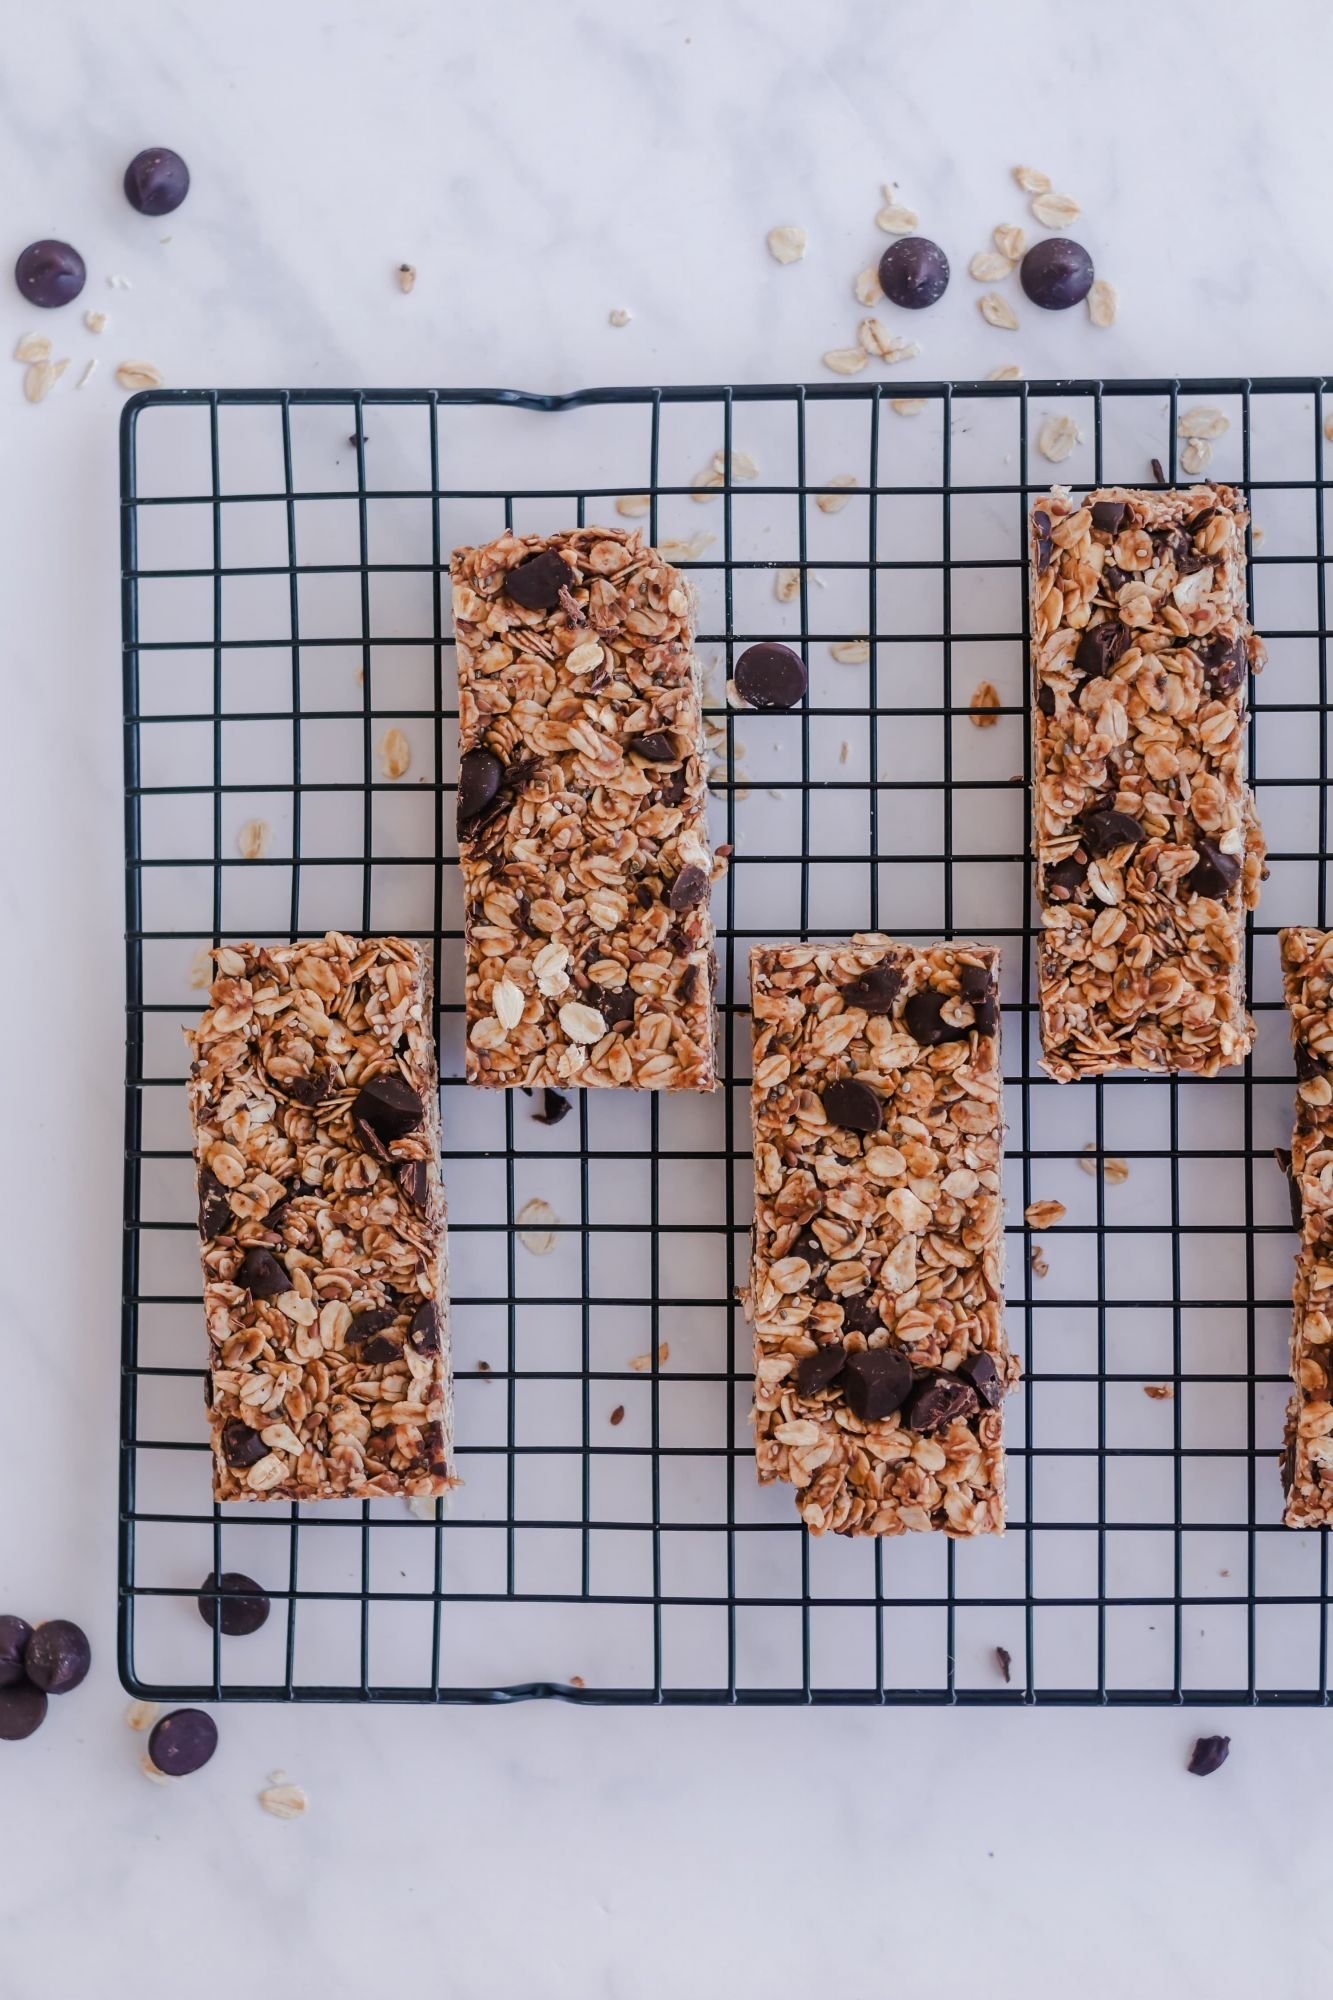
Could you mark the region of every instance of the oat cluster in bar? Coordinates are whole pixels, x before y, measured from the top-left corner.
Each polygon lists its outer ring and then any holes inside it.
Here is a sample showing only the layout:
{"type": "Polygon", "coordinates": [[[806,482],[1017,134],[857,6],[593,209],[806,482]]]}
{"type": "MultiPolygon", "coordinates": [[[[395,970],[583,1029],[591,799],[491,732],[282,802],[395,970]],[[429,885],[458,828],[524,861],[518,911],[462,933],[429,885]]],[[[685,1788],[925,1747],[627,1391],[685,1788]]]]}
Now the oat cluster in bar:
{"type": "Polygon", "coordinates": [[[1244,914],[1257,900],[1265,852],[1245,774],[1247,680],[1264,656],[1246,614],[1243,500],[1230,486],[1199,486],[1160,493],[1105,488],[1080,501],[1058,487],[1032,510],[1030,547],[1034,715],[1033,802],[1037,894],[1041,909],[1038,975],[1044,1066],[1060,1082],[1129,1068],[1210,1075],[1245,1058],[1254,1034],[1245,1005],[1244,914]]]}
{"type": "Polygon", "coordinates": [[[431,970],[417,944],[393,937],[361,941],[333,932],[309,943],[219,947],[209,1007],[188,1036],[193,1058],[189,1082],[210,1359],[209,1398],[216,1498],[221,1501],[439,1495],[451,1484],[447,1297],[431,970]]]}
{"type": "Polygon", "coordinates": [[[490,1086],[606,1086],[710,1090],[715,1084],[712,927],[701,692],[692,642],[692,599],[686,579],[631,531],[582,528],[547,537],[509,535],[451,558],[460,706],[459,848],[464,900],[468,1079],[490,1086]]]}
{"type": "Polygon", "coordinates": [[[1286,1524],[1295,1527],[1333,1527],[1333,933],[1311,928],[1290,928],[1279,933],[1285,993],[1290,1014],[1297,1076],[1296,1118],[1289,1164],[1294,1224],[1301,1230],[1293,1293],[1291,1370],[1295,1386],[1287,1411],[1282,1467],[1286,1524]]]}
{"type": "Polygon", "coordinates": [[[1003,1529],[1004,1469],[1000,1402],[1018,1375],[1003,1326],[1002,1116],[996,950],[966,943],[913,947],[861,934],[844,945],[785,944],[751,952],[755,1214],[749,1305],[755,1340],[757,1458],[760,1481],[789,1480],[808,1529],[872,1535],[936,1529],[958,1537],[1003,1529]]]}

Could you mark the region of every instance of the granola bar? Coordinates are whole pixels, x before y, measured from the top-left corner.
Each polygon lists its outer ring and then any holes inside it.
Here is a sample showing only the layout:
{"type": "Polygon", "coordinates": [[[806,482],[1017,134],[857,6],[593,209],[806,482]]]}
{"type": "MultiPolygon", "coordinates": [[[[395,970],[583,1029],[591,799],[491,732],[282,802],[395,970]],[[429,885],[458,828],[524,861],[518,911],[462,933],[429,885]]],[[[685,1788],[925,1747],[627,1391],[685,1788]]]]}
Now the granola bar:
{"type": "Polygon", "coordinates": [[[957,1536],[1003,1530],[1004,1472],[1000,1402],[1018,1375],[1003,1325],[1002,1112],[995,949],[971,944],[901,945],[879,935],[860,935],[841,945],[787,944],[753,950],[750,962],[754,1049],[752,1101],[756,1196],[749,1309],[755,1337],[757,1462],[760,1481],[788,1480],[797,1488],[797,1508],[810,1531],[876,1535],[935,1529],[957,1536]]]}
{"type": "Polygon", "coordinates": [[[700,680],[691,640],[692,594],[683,576],[631,531],[583,527],[547,537],[507,534],[485,546],[455,550],[451,562],[460,701],[459,841],[465,917],[468,1081],[490,1086],[595,1085],[679,1090],[714,1088],[713,944],[700,680]]]}
{"type": "Polygon", "coordinates": [[[1233,488],[1201,486],[1161,494],[1108,488],[1079,501],[1059,487],[1034,507],[1030,518],[1036,890],[1042,917],[1038,972],[1044,1066],[1059,1082],[1125,1068],[1211,1075],[1244,1059],[1254,1035],[1244,1003],[1244,912],[1257,902],[1264,848],[1245,774],[1245,714],[1249,671],[1261,666],[1264,652],[1245,615],[1244,501],[1233,488]]]}
{"type": "Polygon", "coordinates": [[[1293,1295],[1291,1371],[1296,1387],[1288,1405],[1282,1463],[1286,1524],[1295,1527],[1333,1526],[1333,933],[1307,928],[1289,928],[1279,933],[1286,999],[1291,1018],[1297,1077],[1296,1122],[1288,1166],[1294,1222],[1300,1231],[1293,1295]]]}
{"type": "Polygon", "coordinates": [[[429,961],[415,943],[392,937],[360,941],[332,931],[316,942],[218,947],[209,1007],[187,1037],[194,1057],[189,1081],[211,1371],[207,1385],[218,1501],[438,1495],[452,1483],[444,1203],[440,1180],[438,1100],[429,961]]]}

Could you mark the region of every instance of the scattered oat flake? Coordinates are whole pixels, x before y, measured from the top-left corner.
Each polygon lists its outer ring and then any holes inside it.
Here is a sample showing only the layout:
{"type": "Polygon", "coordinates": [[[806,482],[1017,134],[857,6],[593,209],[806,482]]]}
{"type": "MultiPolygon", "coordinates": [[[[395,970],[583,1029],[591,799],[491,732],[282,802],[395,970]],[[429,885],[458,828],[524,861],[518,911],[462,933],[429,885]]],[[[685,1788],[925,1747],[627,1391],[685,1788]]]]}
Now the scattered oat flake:
{"type": "Polygon", "coordinates": [[[970,699],[970,721],[978,728],[995,727],[999,719],[997,715],[981,711],[999,707],[1001,697],[996,687],[988,681],[982,681],[975,689],[970,699]]]}
{"type": "Polygon", "coordinates": [[[909,235],[919,227],[919,217],[916,212],[904,205],[890,201],[876,215],[876,224],[883,232],[895,235],[909,235]]]}
{"type": "Polygon", "coordinates": [[[288,1783],[269,1786],[258,1795],[259,1802],[265,1811],[278,1819],[289,1820],[300,1818],[308,1809],[308,1797],[300,1786],[288,1783]]]}
{"type": "Polygon", "coordinates": [[[98,357],[91,357],[87,363],[76,384],[76,390],[82,390],[87,384],[99,366],[98,357]]]}
{"type": "Polygon", "coordinates": [[[657,545],[658,553],[668,561],[677,562],[697,560],[716,539],[715,535],[702,531],[687,540],[668,538],[660,540],[657,545]]]}
{"type": "Polygon", "coordinates": [[[1039,1278],[1045,1277],[1049,1272],[1049,1262],[1041,1245],[1034,1243],[1030,1249],[1030,1265],[1033,1275],[1039,1278]]]}
{"type": "Polygon", "coordinates": [[[775,596],[782,602],[791,602],[799,596],[801,579],[799,570],[788,568],[776,572],[774,583],[775,596]]]}
{"type": "Polygon", "coordinates": [[[722,471],[714,465],[710,465],[694,475],[691,480],[691,498],[696,502],[701,504],[717,499],[719,491],[725,483],[722,471]]]}
{"type": "Polygon", "coordinates": [[[608,315],[609,324],[616,328],[622,328],[628,325],[632,319],[632,315],[628,309],[623,307],[618,307],[611,310],[608,315]]]}
{"type": "Polygon", "coordinates": [[[1187,439],[1214,440],[1224,435],[1230,429],[1230,422],[1223,412],[1211,406],[1193,406],[1179,416],[1177,430],[1179,437],[1187,439]]]}
{"type": "Polygon", "coordinates": [[[1031,203],[1032,213],[1043,226],[1055,230],[1061,230],[1072,225],[1082,213],[1079,204],[1067,195],[1053,192],[1044,192],[1035,195],[1031,203]]]}
{"type": "Polygon", "coordinates": [[[1095,327],[1106,328],[1113,324],[1117,316],[1119,299],[1118,291],[1108,280],[1095,280],[1088,295],[1088,309],[1091,322],[1095,327]]]}
{"type": "Polygon", "coordinates": [[[89,332],[98,335],[105,331],[108,321],[108,316],[105,312],[93,309],[88,309],[83,316],[85,326],[89,332]]]}
{"type": "Polygon", "coordinates": [[[1066,1212],[1064,1204],[1057,1200],[1049,1199],[1031,1202],[1025,1210],[1025,1222],[1032,1228],[1043,1229],[1061,1220],[1066,1212]]]}
{"type": "Polygon", "coordinates": [[[998,251],[981,251],[974,255],[969,264],[969,275],[978,282],[987,283],[999,282],[1008,277],[1013,269],[1013,260],[998,251]]]}
{"type": "Polygon", "coordinates": [[[924,412],[928,406],[925,399],[899,398],[891,400],[891,408],[898,415],[904,417],[914,417],[924,412]]]}
{"type": "Polygon", "coordinates": [[[211,948],[207,946],[201,946],[194,955],[188,972],[188,984],[192,990],[204,990],[210,986],[214,977],[214,967],[211,948]]]}
{"type": "Polygon", "coordinates": [[[1169,1384],[1145,1384],[1143,1387],[1145,1395],[1154,1400],[1162,1401],[1173,1400],[1175,1395],[1174,1387],[1169,1384]]]}
{"type": "Polygon", "coordinates": [[[423,1521],[433,1521],[436,1517],[436,1501],[433,1497],[425,1495],[410,1495],[406,1502],[408,1510],[416,1519],[423,1521]]]}
{"type": "MultiPolygon", "coordinates": [[[[816,497],[816,504],[821,511],[830,514],[839,512],[847,505],[850,493],[839,491],[837,492],[821,492],[816,497]]],[[[855,475],[847,474],[838,474],[831,477],[823,484],[830,488],[851,489],[859,485],[855,475]]]]}
{"type": "Polygon", "coordinates": [[[417,275],[416,268],[408,263],[401,263],[397,268],[397,280],[400,290],[405,294],[410,293],[415,286],[417,275]]]}
{"type": "Polygon", "coordinates": [[[803,258],[806,250],[807,238],[805,230],[797,225],[788,224],[775,227],[768,232],[767,245],[771,255],[779,264],[788,265],[803,258]]]}
{"type": "Polygon", "coordinates": [[[1207,440],[1199,438],[1191,438],[1186,441],[1181,454],[1181,468],[1188,475],[1199,475],[1207,469],[1212,459],[1212,446],[1207,440]]]}
{"type": "Polygon", "coordinates": [[[14,352],[14,361],[30,364],[49,360],[51,353],[51,341],[46,335],[31,333],[20,338],[14,352]]]}
{"type": "Polygon", "coordinates": [[[142,361],[126,361],[116,368],[116,380],[121,387],[132,392],[162,387],[164,379],[160,371],[152,364],[142,361]]]}
{"type": "Polygon", "coordinates": [[[1117,1185],[1125,1183],[1129,1177],[1129,1165],[1123,1158],[1111,1156],[1106,1158],[1103,1164],[1104,1179],[1109,1183],[1117,1185]]]}
{"type": "Polygon", "coordinates": [[[868,355],[891,364],[899,363],[916,357],[920,352],[919,344],[890,333],[879,319],[872,317],[861,321],[858,327],[858,340],[868,355]]]}
{"type": "Polygon", "coordinates": [[[396,726],[386,731],[378,746],[379,761],[384,776],[392,781],[401,778],[409,769],[411,761],[411,746],[404,732],[396,726]]]}
{"type": "Polygon", "coordinates": [[[143,1775],[153,1783],[168,1787],[181,1781],[177,1778],[159,1770],[146,1751],[140,1759],[140,1768],[143,1775]]]}
{"type": "Polygon", "coordinates": [[[1051,462],[1061,462],[1069,457],[1077,445],[1082,442],[1082,432],[1072,418],[1065,414],[1047,416],[1037,437],[1037,448],[1041,455],[1051,462]]]}
{"type": "MultiPolygon", "coordinates": [[[[628,1367],[635,1372],[647,1372],[652,1366],[654,1357],[652,1351],[632,1357],[628,1363],[628,1367]]],[[[665,1365],[669,1359],[670,1350],[668,1342],[661,1342],[656,1349],[656,1359],[659,1366],[665,1365]]]]}
{"type": "Polygon", "coordinates": [[[150,1728],[160,1711],[160,1704],[154,1701],[134,1700],[128,1707],[125,1713],[125,1721],[131,1729],[137,1732],[142,1732],[150,1728]]]}
{"type": "Polygon", "coordinates": [[[1015,263],[1022,257],[1026,244],[1025,232],[1021,225],[1005,225],[997,225],[992,234],[994,243],[999,253],[1011,263],[1015,263]]]}
{"type": "MultiPolygon", "coordinates": [[[[733,450],[730,454],[730,475],[733,481],[738,479],[752,481],[757,479],[759,470],[757,462],[747,451],[733,450]]],[[[723,448],[714,453],[711,463],[713,470],[725,479],[728,466],[728,455],[723,448]]]]}
{"type": "Polygon", "coordinates": [[[256,818],[244,822],[237,833],[237,849],[246,860],[255,860],[261,858],[267,853],[272,841],[272,829],[266,821],[256,818]]]}
{"type": "Polygon", "coordinates": [[[858,273],[853,284],[854,297],[864,306],[872,307],[880,302],[884,295],[879,280],[877,267],[871,266],[858,273]]]}
{"type": "Polygon", "coordinates": [[[31,403],[38,403],[44,400],[69,365],[66,358],[55,362],[43,360],[32,363],[25,371],[23,386],[26,399],[31,403]]]}
{"type": "Polygon", "coordinates": [[[836,642],[830,645],[830,654],[834,660],[844,664],[861,664],[867,662],[870,656],[870,646],[867,639],[860,638],[851,640],[836,642]]]}
{"type": "Polygon", "coordinates": [[[1024,166],[1018,166],[1013,169],[1013,176],[1019,187],[1029,194],[1039,195],[1049,192],[1052,186],[1051,178],[1040,171],[1024,166]]]}
{"type": "Polygon", "coordinates": [[[626,518],[634,518],[647,515],[651,509],[651,497],[647,494],[631,494],[618,497],[615,503],[617,513],[626,518]]]}
{"type": "Polygon", "coordinates": [[[986,379],[994,381],[1022,380],[1022,370],[1020,365],[1015,363],[1007,363],[990,370],[986,379]]]}
{"type": "Polygon", "coordinates": [[[852,348],[839,348],[825,352],[821,358],[824,365],[832,371],[844,375],[850,375],[858,373],[867,365],[868,355],[864,348],[859,346],[852,348]]]}
{"type": "Polygon", "coordinates": [[[618,1426],[623,1422],[625,1415],[625,1408],[623,1404],[615,1407],[610,1414],[609,1421],[612,1426],[618,1426]]]}
{"type": "Polygon", "coordinates": [[[520,1242],[534,1255],[550,1254],[556,1247],[557,1236],[550,1228],[531,1225],[548,1225],[558,1220],[555,1210],[542,1198],[533,1197],[517,1213],[516,1220],[520,1242]]]}
{"type": "Polygon", "coordinates": [[[991,292],[982,295],[978,302],[979,309],[983,317],[991,326],[1004,330],[1017,330],[1019,322],[1016,315],[1006,299],[995,293],[991,292]]]}
{"type": "Polygon", "coordinates": [[[840,765],[844,765],[848,762],[850,751],[850,744],[845,740],[839,744],[838,761],[840,765]]]}

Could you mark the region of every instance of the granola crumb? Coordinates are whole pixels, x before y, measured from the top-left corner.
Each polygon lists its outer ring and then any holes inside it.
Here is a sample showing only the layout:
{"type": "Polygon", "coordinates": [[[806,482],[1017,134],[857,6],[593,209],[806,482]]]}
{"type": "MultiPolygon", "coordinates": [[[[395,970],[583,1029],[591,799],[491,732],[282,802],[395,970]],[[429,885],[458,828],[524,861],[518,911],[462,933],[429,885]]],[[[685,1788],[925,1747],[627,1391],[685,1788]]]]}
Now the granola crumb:
{"type": "Polygon", "coordinates": [[[828,488],[849,490],[820,492],[816,497],[816,506],[826,514],[838,513],[847,505],[851,490],[859,485],[857,477],[851,474],[835,474],[822,483],[828,488]]]}
{"type": "Polygon", "coordinates": [[[547,1226],[558,1220],[555,1210],[541,1197],[533,1197],[517,1212],[516,1221],[520,1243],[534,1255],[547,1255],[556,1248],[557,1235],[547,1226]]]}
{"type": "Polygon", "coordinates": [[[285,1820],[295,1819],[304,1815],[308,1808],[308,1797],[300,1786],[288,1782],[269,1786],[258,1795],[259,1801],[264,1810],[274,1817],[285,1820]]]}
{"type": "Polygon", "coordinates": [[[1031,1271],[1035,1277],[1043,1278],[1049,1274],[1049,1262],[1041,1245],[1034,1243],[1030,1247],[1029,1259],[1031,1271]]]}
{"type": "Polygon", "coordinates": [[[804,258],[807,245],[806,230],[796,225],[788,224],[775,227],[767,233],[767,246],[771,255],[779,264],[788,265],[804,258]]]}
{"type": "Polygon", "coordinates": [[[618,1426],[623,1422],[625,1415],[625,1406],[622,1404],[616,1406],[610,1414],[609,1421],[612,1426],[618,1426]]]}
{"type": "Polygon", "coordinates": [[[1211,463],[1212,455],[1212,446],[1206,439],[1190,437],[1186,442],[1181,453],[1181,468],[1187,475],[1196,476],[1203,473],[1211,463]]]}
{"type": "Polygon", "coordinates": [[[677,563],[696,560],[717,540],[715,535],[702,531],[688,539],[662,538],[656,545],[658,553],[666,560],[677,563]]]}
{"type": "Polygon", "coordinates": [[[245,821],[238,831],[236,843],[239,852],[246,860],[256,860],[263,857],[269,850],[272,840],[272,829],[264,819],[255,818],[245,821]]]}
{"type": "Polygon", "coordinates": [[[1024,1213],[1026,1224],[1035,1229],[1044,1229],[1060,1221],[1066,1214],[1065,1204],[1056,1199],[1037,1200],[1028,1205],[1024,1213]]]}
{"type": "Polygon", "coordinates": [[[107,283],[110,289],[125,290],[132,289],[132,281],[126,276],[119,274],[110,274],[107,279],[107,283]]]}
{"type": "Polygon", "coordinates": [[[848,762],[850,751],[850,743],[845,740],[840,743],[838,755],[838,761],[840,765],[844,765],[848,762]]]}
{"type": "Polygon", "coordinates": [[[405,775],[411,764],[411,746],[404,732],[396,726],[386,731],[378,746],[379,759],[382,772],[387,779],[396,780],[405,775]]]}
{"type": "Polygon", "coordinates": [[[68,367],[67,358],[56,361],[42,360],[32,363],[25,371],[23,381],[24,395],[30,403],[39,403],[44,400],[68,367]]]}
{"type": "Polygon", "coordinates": [[[623,328],[631,322],[632,316],[631,312],[625,307],[618,307],[611,310],[608,315],[609,324],[615,328],[623,328]]]}
{"type": "Polygon", "coordinates": [[[774,592],[778,600],[785,603],[793,601],[799,596],[801,578],[799,569],[785,568],[776,572],[774,582],[774,592]]]}
{"type": "Polygon", "coordinates": [[[156,1784],[163,1786],[171,1786],[181,1781],[177,1778],[159,1770],[145,1751],[140,1760],[140,1769],[144,1777],[156,1784]]]}
{"type": "Polygon", "coordinates": [[[997,293],[989,292],[982,295],[978,302],[978,307],[983,317],[989,325],[1002,330],[1017,330],[1019,321],[1008,301],[997,293]]]}
{"type": "Polygon", "coordinates": [[[891,189],[886,186],[883,190],[886,205],[880,209],[875,218],[877,227],[886,233],[899,236],[910,235],[919,227],[919,215],[909,207],[894,201],[891,189]]]}
{"type": "Polygon", "coordinates": [[[144,1700],[136,1700],[130,1703],[125,1713],[125,1721],[131,1730],[141,1733],[151,1728],[160,1711],[160,1704],[154,1701],[144,1700]]]}
{"type": "Polygon", "coordinates": [[[1196,405],[1181,414],[1178,420],[1177,433],[1182,439],[1215,440],[1224,435],[1230,428],[1230,420],[1223,412],[1211,406],[1196,405]]]}
{"type": "Polygon", "coordinates": [[[400,291],[406,294],[410,293],[415,286],[417,275],[416,268],[408,263],[400,263],[396,273],[397,281],[400,291]]]}
{"type": "Polygon", "coordinates": [[[1155,482],[1160,485],[1166,485],[1166,475],[1160,459],[1153,457],[1150,461],[1150,468],[1155,482]]]}
{"type": "Polygon", "coordinates": [[[1107,1183],[1113,1185],[1125,1184],[1130,1176],[1129,1164],[1122,1158],[1109,1156],[1103,1161],[1103,1176],[1107,1183]]]}
{"type": "Polygon", "coordinates": [[[583,1676],[575,1674],[569,1676],[567,1685],[576,1689],[584,1689],[586,1686],[586,1682],[583,1676]]]}
{"type": "Polygon", "coordinates": [[[989,728],[996,726],[999,719],[998,715],[984,711],[996,708],[1000,705],[1000,696],[996,687],[990,681],[981,681],[973,692],[969,705],[971,712],[969,718],[974,727],[989,728]]]}
{"type": "MultiPolygon", "coordinates": [[[[654,1363],[652,1351],[632,1357],[627,1364],[630,1370],[641,1373],[649,1371],[654,1363]]],[[[669,1343],[663,1342],[656,1347],[656,1357],[659,1367],[665,1365],[669,1359],[670,1351],[669,1343]]]]}
{"type": "Polygon", "coordinates": [[[858,341],[868,355],[892,365],[914,358],[920,353],[919,344],[891,333],[878,318],[870,317],[860,321],[858,328],[858,341]]]}
{"type": "Polygon", "coordinates": [[[1163,1401],[1173,1400],[1175,1395],[1174,1385],[1163,1383],[1159,1384],[1143,1384],[1143,1393],[1152,1400],[1163,1401]]]}
{"type": "Polygon", "coordinates": [[[188,974],[188,985],[193,990],[205,990],[211,985],[214,975],[214,966],[211,948],[205,945],[198,948],[193,956],[188,974]]]}
{"type": "Polygon", "coordinates": [[[1326,441],[1333,442],[1333,412],[1325,417],[1323,427],[1323,434],[1326,441]]]}
{"type": "Polygon", "coordinates": [[[88,331],[99,336],[106,329],[108,322],[108,314],[101,310],[89,309],[83,315],[84,324],[88,331]]]}

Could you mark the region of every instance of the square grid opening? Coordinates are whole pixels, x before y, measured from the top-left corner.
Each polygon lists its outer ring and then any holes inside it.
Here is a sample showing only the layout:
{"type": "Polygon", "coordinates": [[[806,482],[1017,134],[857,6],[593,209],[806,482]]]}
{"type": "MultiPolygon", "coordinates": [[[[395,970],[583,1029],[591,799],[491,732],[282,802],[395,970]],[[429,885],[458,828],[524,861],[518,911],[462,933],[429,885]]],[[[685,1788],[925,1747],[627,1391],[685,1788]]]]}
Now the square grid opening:
{"type": "Polygon", "coordinates": [[[1283,1530],[1278,1476],[1294,1241],[1273,1149],[1290,1138],[1292,1076],[1274,933],[1281,923],[1329,921],[1325,382],[1313,380],[891,385],[924,409],[900,416],[885,384],[595,391],[564,399],[477,392],[154,392],[127,405],[122,436],[128,1028],[120,1578],[122,1678],[138,1693],[165,1699],[472,1700],[541,1695],[614,1702],[1328,1702],[1328,1536],[1283,1530]],[[749,1336],[738,1307],[751,1213],[746,957],[753,942],[861,930],[998,942],[1003,952],[1010,1337],[1026,1373],[1006,1407],[1010,1525],[1004,1539],[810,1540],[785,1489],[757,1487],[748,1432],[749,1336]],[[631,494],[646,498],[643,532],[694,578],[708,694],[713,835],[733,856],[715,892],[724,1087],[712,1098],[575,1091],[569,1116],[547,1127],[538,1100],[463,1085],[461,909],[454,832],[457,704],[446,563],[456,545],[605,519],[631,494]],[[214,1507],[201,1385],[205,1355],[181,1029],[201,1007],[201,952],[219,938],[316,936],[328,928],[418,936],[435,956],[462,1488],[424,1520],[396,1502],[214,1507]],[[1127,1077],[1056,1087],[1037,1068],[1027,827],[1025,512],[1048,484],[1177,483],[1179,413],[1202,400],[1230,419],[1207,475],[1244,484],[1253,505],[1252,600],[1271,658],[1254,691],[1250,759],[1272,870],[1246,949],[1259,1038],[1245,1069],[1208,1083],[1127,1077]],[[761,638],[798,646],[809,664],[809,699],[791,714],[736,712],[724,694],[737,653],[761,638]],[[192,1602],[208,1570],[246,1571],[274,1600],[261,1634],[223,1640],[192,1602]],[[1055,413],[1080,429],[1069,460],[1048,465],[1035,442],[1055,413]],[[1022,1221],[1028,1203],[1056,1197],[1067,1214],[1038,1238],[1022,1221]],[[721,488],[692,484],[720,451],[721,488]]]}

